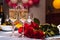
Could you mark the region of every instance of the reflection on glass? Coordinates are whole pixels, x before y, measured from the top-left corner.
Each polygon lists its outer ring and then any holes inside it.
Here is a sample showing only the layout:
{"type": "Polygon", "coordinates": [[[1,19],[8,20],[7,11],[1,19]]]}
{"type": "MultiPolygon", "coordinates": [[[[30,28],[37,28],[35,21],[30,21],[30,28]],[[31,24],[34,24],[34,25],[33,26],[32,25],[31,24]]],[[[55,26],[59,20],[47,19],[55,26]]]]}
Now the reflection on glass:
{"type": "Polygon", "coordinates": [[[9,19],[11,20],[12,28],[12,37],[15,37],[14,33],[15,27],[14,23],[17,19],[17,14],[15,9],[9,9],[9,19]]]}

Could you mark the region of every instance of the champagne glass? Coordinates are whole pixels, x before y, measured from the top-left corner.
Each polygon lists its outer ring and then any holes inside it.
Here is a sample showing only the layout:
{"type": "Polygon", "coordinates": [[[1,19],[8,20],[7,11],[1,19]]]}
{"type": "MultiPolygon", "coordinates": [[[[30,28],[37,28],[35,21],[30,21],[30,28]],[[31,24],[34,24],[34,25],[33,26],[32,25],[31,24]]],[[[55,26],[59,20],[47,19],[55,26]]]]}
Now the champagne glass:
{"type": "Polygon", "coordinates": [[[21,34],[23,38],[24,36],[24,23],[26,22],[27,18],[28,10],[26,9],[21,9],[19,15],[19,21],[22,22],[23,26],[23,32],[21,34]]]}
{"type": "Polygon", "coordinates": [[[17,14],[15,9],[10,9],[9,12],[10,10],[9,17],[10,21],[11,19],[12,29],[12,37],[15,37],[14,33],[15,27],[14,23],[17,19],[17,14]]]}
{"type": "Polygon", "coordinates": [[[24,32],[23,34],[24,30],[24,24],[26,20],[27,16],[26,17],[27,13],[27,10],[25,10],[22,4],[22,0],[19,0],[18,3],[17,7],[15,8],[17,8],[18,18],[19,21],[22,22],[23,26],[23,33],[22,31],[21,35],[24,36],[24,32]]]}

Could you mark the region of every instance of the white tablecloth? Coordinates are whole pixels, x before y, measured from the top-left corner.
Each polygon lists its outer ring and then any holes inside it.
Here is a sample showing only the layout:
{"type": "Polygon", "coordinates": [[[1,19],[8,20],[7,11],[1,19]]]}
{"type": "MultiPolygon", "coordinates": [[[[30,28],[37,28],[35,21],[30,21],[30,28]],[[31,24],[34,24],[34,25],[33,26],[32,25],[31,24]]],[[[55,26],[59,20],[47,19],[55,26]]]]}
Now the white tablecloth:
{"type": "MultiPolygon", "coordinates": [[[[35,40],[35,39],[33,39],[25,37],[24,38],[20,37],[19,38],[17,37],[13,37],[9,36],[13,33],[11,32],[6,32],[0,31],[0,40],[35,40]]],[[[15,31],[15,34],[17,34],[17,31],[15,31]]],[[[36,40],[40,40],[41,39],[37,39],[36,40]]]]}
{"type": "MultiPolygon", "coordinates": [[[[14,37],[10,37],[10,36],[12,32],[6,32],[0,31],[0,40],[42,40],[40,39],[34,39],[23,37],[25,38],[19,37],[21,38],[14,37]]],[[[60,40],[60,35],[52,37],[49,37],[43,40],[60,40]]],[[[17,33],[17,31],[14,32],[17,33]]]]}

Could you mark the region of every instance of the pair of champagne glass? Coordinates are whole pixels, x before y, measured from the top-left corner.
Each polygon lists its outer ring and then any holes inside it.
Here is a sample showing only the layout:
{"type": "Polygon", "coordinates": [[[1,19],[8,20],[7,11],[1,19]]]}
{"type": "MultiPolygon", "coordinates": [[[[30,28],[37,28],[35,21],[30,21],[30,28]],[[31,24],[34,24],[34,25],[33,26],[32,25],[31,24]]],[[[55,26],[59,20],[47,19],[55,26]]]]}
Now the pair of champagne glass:
{"type": "MultiPolygon", "coordinates": [[[[17,12],[20,10],[16,11],[15,9],[15,15],[13,16],[14,15],[10,16],[9,17],[10,21],[11,19],[12,27],[12,37],[15,37],[15,32],[14,34],[15,27],[14,23],[17,19],[20,23],[21,21],[23,25],[23,32],[21,34],[23,38],[24,36],[24,24],[26,21],[30,22],[31,21],[30,16],[32,19],[32,14],[27,14],[29,13],[25,14],[23,13],[22,15],[21,12],[17,12]]],[[[26,12],[26,11],[25,10],[25,12],[26,12]]]]}

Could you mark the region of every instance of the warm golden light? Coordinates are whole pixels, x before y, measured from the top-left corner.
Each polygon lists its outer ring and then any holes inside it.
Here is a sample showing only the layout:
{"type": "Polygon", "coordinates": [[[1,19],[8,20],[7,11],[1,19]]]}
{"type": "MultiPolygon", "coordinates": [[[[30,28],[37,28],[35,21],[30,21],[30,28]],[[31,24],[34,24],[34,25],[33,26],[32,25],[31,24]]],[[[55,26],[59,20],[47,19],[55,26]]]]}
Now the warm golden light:
{"type": "Polygon", "coordinates": [[[60,0],[54,0],[53,3],[53,7],[56,9],[60,9],[60,0]]]}

